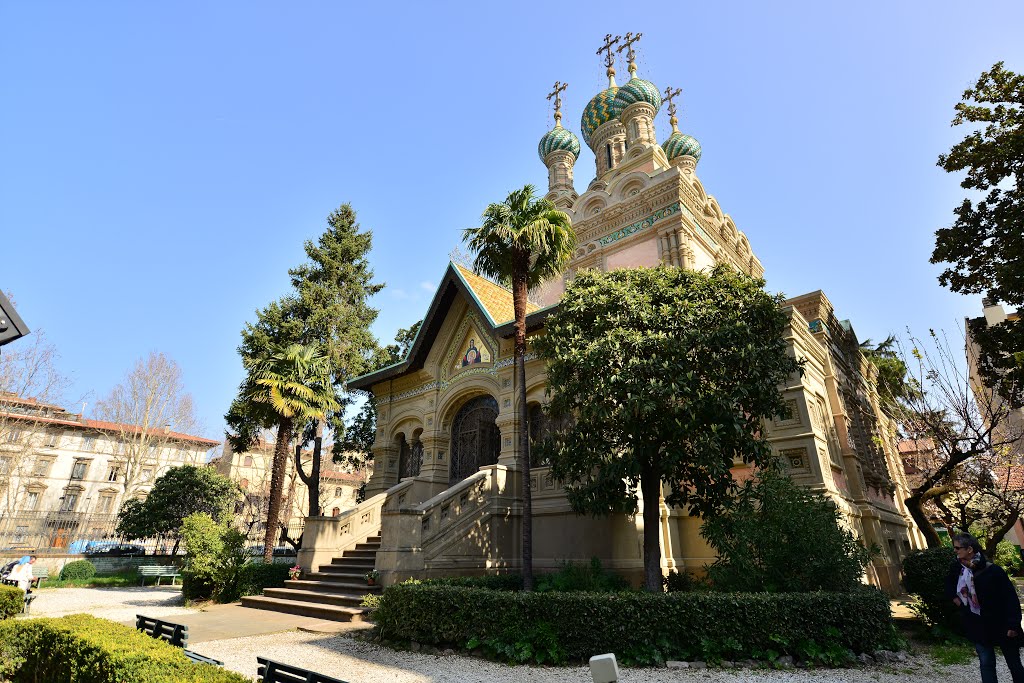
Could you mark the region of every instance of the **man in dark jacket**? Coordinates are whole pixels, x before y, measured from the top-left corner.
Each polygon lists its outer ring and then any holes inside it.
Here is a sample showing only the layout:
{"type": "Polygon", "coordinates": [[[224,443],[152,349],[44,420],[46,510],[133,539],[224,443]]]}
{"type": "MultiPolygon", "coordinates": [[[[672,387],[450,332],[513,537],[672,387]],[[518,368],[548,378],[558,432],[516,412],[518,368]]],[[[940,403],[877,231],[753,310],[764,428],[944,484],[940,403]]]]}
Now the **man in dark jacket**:
{"type": "Polygon", "coordinates": [[[979,657],[982,683],[997,683],[995,647],[999,645],[1015,683],[1024,683],[1024,666],[1021,661],[1020,648],[1022,644],[1021,605],[1013,585],[1002,568],[988,561],[983,554],[978,540],[969,534],[958,534],[952,540],[957,559],[946,578],[946,592],[960,611],[967,637],[974,643],[979,657]]]}

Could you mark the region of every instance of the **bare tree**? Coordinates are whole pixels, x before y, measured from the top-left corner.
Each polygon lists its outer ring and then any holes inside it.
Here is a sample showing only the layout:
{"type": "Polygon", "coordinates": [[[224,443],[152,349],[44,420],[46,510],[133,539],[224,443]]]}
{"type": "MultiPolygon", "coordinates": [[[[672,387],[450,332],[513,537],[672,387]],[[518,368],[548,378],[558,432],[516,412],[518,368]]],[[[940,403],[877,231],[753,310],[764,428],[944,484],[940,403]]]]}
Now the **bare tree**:
{"type": "Polygon", "coordinates": [[[47,430],[51,408],[64,403],[71,381],[57,370],[58,353],[55,346],[48,341],[43,331],[35,330],[31,336],[3,349],[0,359],[0,505],[8,514],[18,509],[25,491],[12,483],[30,475],[34,465],[36,449],[48,445],[51,435],[47,430]]]}
{"type": "Polygon", "coordinates": [[[126,499],[132,497],[141,486],[160,474],[156,469],[160,462],[169,467],[167,460],[158,458],[160,451],[171,443],[181,441],[174,433],[194,434],[199,430],[191,395],[184,389],[181,370],[175,361],[158,352],[154,352],[144,359],[139,359],[118,385],[113,388],[107,397],[98,402],[95,411],[98,418],[111,423],[108,427],[118,435],[115,459],[122,469],[126,499]],[[150,470],[147,476],[143,476],[143,470],[150,470]]]}
{"type": "Polygon", "coordinates": [[[1020,491],[1013,490],[1013,473],[1021,468],[1024,433],[1013,410],[993,392],[973,381],[960,356],[955,354],[947,336],[931,331],[927,342],[909,335],[910,353],[899,343],[895,352],[910,369],[905,380],[912,390],[892,393],[901,397],[888,407],[904,438],[931,445],[928,454],[915,460],[915,484],[906,502],[909,511],[931,548],[941,546],[941,541],[929,518],[929,511],[950,526],[965,530],[974,521],[984,521],[986,550],[992,550],[1023,512],[1020,491]]]}

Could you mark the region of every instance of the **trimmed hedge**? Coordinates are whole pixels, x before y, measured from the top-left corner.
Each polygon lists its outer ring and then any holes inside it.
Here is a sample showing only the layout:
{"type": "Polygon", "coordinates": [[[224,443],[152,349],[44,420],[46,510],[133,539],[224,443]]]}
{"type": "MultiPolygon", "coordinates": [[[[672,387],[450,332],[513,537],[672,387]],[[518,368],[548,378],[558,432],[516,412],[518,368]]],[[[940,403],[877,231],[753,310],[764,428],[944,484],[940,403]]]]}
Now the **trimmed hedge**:
{"type": "Polygon", "coordinates": [[[96,573],[96,567],[91,561],[82,559],[70,562],[64,566],[60,574],[60,580],[87,579],[93,578],[96,573]]]}
{"type": "Polygon", "coordinates": [[[54,619],[11,620],[0,623],[0,650],[16,663],[3,673],[14,683],[252,683],[247,677],[219,667],[194,663],[187,659],[182,650],[128,627],[86,615],[80,614],[54,619]]]}
{"type": "Polygon", "coordinates": [[[24,592],[19,588],[15,586],[0,585],[0,620],[11,618],[22,612],[24,602],[24,592]]]}
{"type": "Polygon", "coordinates": [[[260,562],[250,562],[240,567],[237,582],[233,591],[226,588],[218,597],[218,602],[233,602],[244,596],[259,595],[266,588],[283,587],[290,568],[289,564],[264,564],[260,562]]]}
{"type": "Polygon", "coordinates": [[[962,625],[957,609],[945,593],[945,578],[956,561],[955,551],[946,546],[911,552],[903,561],[903,584],[907,591],[915,597],[911,609],[930,626],[938,631],[935,635],[942,637],[949,633],[962,634],[962,625]]]}
{"type": "Polygon", "coordinates": [[[747,658],[772,660],[786,653],[807,661],[838,665],[851,659],[852,652],[868,652],[893,646],[896,641],[888,598],[876,588],[860,587],[848,593],[696,593],[654,594],[638,592],[608,593],[525,593],[409,583],[387,587],[375,616],[382,637],[448,647],[480,648],[487,654],[515,662],[548,662],[583,661],[598,653],[613,652],[626,663],[655,664],[668,659],[703,659],[707,661],[747,658]]]}

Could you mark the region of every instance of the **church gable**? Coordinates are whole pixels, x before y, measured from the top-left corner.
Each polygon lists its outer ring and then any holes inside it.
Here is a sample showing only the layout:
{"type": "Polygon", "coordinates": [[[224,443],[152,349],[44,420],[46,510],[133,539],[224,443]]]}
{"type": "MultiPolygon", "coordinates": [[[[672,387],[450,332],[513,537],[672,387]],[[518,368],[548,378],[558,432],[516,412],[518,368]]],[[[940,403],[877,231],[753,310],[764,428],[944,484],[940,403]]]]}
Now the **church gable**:
{"type": "Polygon", "coordinates": [[[444,378],[453,376],[465,370],[480,367],[488,367],[492,365],[497,354],[498,344],[490,335],[483,333],[484,328],[475,314],[468,312],[463,319],[453,337],[453,343],[449,344],[446,352],[443,357],[441,373],[444,378]]]}

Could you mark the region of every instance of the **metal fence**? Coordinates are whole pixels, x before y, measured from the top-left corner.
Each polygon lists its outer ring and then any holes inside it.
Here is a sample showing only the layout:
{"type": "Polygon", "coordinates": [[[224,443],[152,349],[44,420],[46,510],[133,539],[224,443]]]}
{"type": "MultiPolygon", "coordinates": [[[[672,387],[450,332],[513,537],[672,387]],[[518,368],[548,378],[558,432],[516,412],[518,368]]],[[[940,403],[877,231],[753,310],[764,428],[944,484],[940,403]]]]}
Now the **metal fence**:
{"type": "MultiPolygon", "coordinates": [[[[0,516],[0,554],[30,553],[42,555],[82,553],[91,546],[95,549],[99,544],[124,542],[128,539],[119,539],[115,533],[117,514],[86,514],[71,512],[23,512],[0,516]]],[[[130,539],[133,545],[141,546],[146,554],[161,554],[170,553],[174,546],[174,539],[156,537],[144,539],[130,539]]]]}

